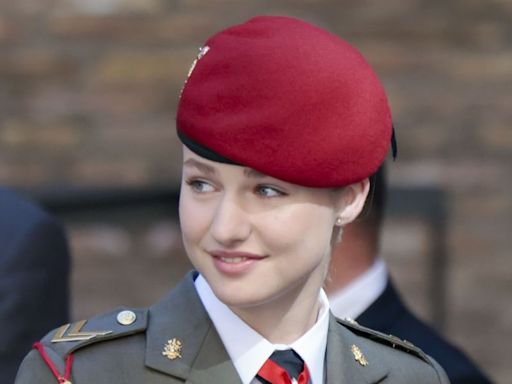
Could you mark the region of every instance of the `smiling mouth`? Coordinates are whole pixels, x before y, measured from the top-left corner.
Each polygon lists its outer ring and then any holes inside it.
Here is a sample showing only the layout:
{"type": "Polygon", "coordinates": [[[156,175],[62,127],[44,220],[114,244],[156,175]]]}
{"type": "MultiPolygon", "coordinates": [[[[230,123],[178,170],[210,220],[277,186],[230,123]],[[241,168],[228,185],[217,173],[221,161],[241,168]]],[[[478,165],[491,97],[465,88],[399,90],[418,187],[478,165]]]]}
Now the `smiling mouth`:
{"type": "Polygon", "coordinates": [[[225,275],[234,277],[243,275],[251,270],[260,261],[269,256],[256,254],[248,252],[217,250],[212,250],[214,251],[208,252],[213,259],[215,265],[218,271],[225,275]]]}
{"type": "Polygon", "coordinates": [[[261,260],[265,258],[265,256],[246,252],[234,252],[222,251],[216,250],[218,251],[207,252],[216,259],[226,263],[233,264],[239,263],[251,260],[258,261],[256,260],[261,260]]]}
{"type": "Polygon", "coordinates": [[[232,264],[239,263],[250,259],[247,257],[216,257],[223,262],[230,264],[232,264]]]}

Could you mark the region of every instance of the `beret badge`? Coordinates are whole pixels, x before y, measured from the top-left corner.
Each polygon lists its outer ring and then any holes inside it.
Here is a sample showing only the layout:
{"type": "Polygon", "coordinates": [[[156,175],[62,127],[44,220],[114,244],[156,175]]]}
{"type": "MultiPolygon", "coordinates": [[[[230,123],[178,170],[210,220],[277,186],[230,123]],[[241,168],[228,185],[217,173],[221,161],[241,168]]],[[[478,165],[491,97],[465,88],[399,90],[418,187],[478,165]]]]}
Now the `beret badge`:
{"type": "Polygon", "coordinates": [[[190,77],[197,63],[201,58],[205,56],[210,49],[210,47],[206,46],[199,48],[199,52],[196,58],[193,62],[189,70],[187,75],[187,79],[190,77]]]}
{"type": "Polygon", "coordinates": [[[204,47],[199,48],[199,52],[194,60],[191,65],[188,72],[187,77],[182,88],[180,92],[180,98],[186,85],[188,80],[190,77],[198,61],[208,52],[210,48],[208,46],[204,46],[204,47]]]}

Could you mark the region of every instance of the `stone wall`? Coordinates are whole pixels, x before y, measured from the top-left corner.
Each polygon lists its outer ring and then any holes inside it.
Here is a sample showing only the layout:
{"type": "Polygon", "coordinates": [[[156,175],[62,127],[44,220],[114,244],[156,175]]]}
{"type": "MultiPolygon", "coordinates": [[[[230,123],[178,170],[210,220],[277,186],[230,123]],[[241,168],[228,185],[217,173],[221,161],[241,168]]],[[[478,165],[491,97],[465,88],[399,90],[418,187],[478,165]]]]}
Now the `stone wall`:
{"type": "MultiPolygon", "coordinates": [[[[139,187],[177,184],[180,155],[173,124],[179,89],[202,40],[216,30],[260,13],[298,16],[333,31],[361,49],[381,77],[388,91],[399,140],[399,161],[389,168],[393,186],[434,186],[447,192],[449,206],[447,229],[449,253],[447,335],[464,348],[500,383],[509,382],[512,372],[506,358],[512,353],[511,260],[509,254],[512,207],[511,197],[512,122],[512,3],[504,0],[397,0],[379,1],[287,0],[21,0],[0,2],[0,183],[26,189],[73,186],[102,187],[112,186],[139,187]]],[[[145,236],[121,226],[69,222],[74,245],[76,297],[86,298],[83,276],[101,275],[101,263],[95,264],[91,245],[97,244],[106,254],[117,255],[144,250],[127,238],[145,236]]],[[[416,234],[397,222],[388,230],[386,252],[392,258],[416,234]]],[[[397,276],[406,284],[409,271],[393,261],[397,276]]],[[[159,234],[172,233],[172,225],[165,222],[159,234]]],[[[78,315],[86,315],[90,312],[76,305],[78,315]]],[[[112,264],[130,264],[126,258],[112,264]]],[[[86,307],[94,312],[94,301],[86,307]]],[[[162,247],[174,247],[163,240],[162,247]]]]}

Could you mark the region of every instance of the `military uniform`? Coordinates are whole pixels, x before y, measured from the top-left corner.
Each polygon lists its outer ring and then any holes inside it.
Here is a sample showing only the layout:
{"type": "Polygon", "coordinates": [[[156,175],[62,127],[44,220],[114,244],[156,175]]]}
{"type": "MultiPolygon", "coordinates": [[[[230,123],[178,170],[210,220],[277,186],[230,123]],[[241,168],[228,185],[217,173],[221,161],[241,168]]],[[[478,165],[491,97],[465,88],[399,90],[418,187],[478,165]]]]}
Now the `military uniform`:
{"type": "MultiPolygon", "coordinates": [[[[332,215],[317,217],[317,223],[330,225],[333,236],[343,224],[355,218],[368,185],[367,179],[383,162],[393,141],[391,114],[383,88],[374,72],[358,51],[336,36],[310,24],[293,18],[266,16],[221,31],[206,41],[191,69],[181,94],[176,120],[177,132],[186,148],[185,157],[198,174],[182,185],[180,216],[191,259],[207,280],[215,267],[223,285],[236,280],[244,283],[245,274],[260,278],[258,263],[276,256],[291,257],[298,248],[290,240],[282,247],[268,247],[268,224],[304,217],[304,212],[314,212],[321,193],[305,194],[308,209],[278,209],[291,202],[307,187],[336,189],[356,183],[352,200],[329,204],[332,215]],[[247,169],[300,186],[289,200],[279,187],[260,185],[247,169]],[[211,188],[211,196],[205,233],[188,237],[186,232],[202,232],[195,225],[200,199],[195,195],[208,196],[211,188]],[[266,213],[255,220],[240,202],[260,204],[267,196],[259,191],[268,187],[280,198],[267,197],[277,205],[262,205],[266,213]],[[225,199],[236,208],[238,222],[214,233],[213,224],[227,227],[225,199]],[[193,255],[205,237],[213,249],[193,255]],[[240,221],[252,229],[242,234],[232,230],[240,221]],[[214,257],[214,267],[206,260],[214,257]],[[243,173],[235,165],[246,167],[243,173]],[[206,191],[196,184],[207,185],[206,191]]],[[[50,333],[24,361],[17,376],[16,384],[43,384],[72,382],[76,384],[152,383],[241,384],[240,377],[198,294],[192,273],[166,298],[147,310],[118,311],[66,326],[50,333]]],[[[407,384],[448,383],[445,373],[434,361],[409,343],[331,317],[324,322],[323,335],[327,334],[324,366],[318,369],[328,383],[379,383],[407,384]]],[[[287,302],[307,303],[313,286],[320,290],[320,283],[315,279],[327,257],[324,251],[330,239],[325,235],[326,242],[305,250],[316,264],[314,272],[302,265],[291,273],[285,284],[277,284],[261,295],[274,306],[287,302]],[[311,286],[301,291],[298,286],[311,286]]],[[[297,381],[308,382],[308,366],[304,363],[297,381]]],[[[293,234],[292,239],[306,241],[306,228],[293,234]]],[[[278,374],[281,383],[290,383],[290,374],[278,374]]],[[[248,382],[255,376],[268,380],[259,367],[259,373],[243,380],[248,382]]],[[[259,289],[248,279],[252,293],[259,289]]],[[[301,308],[300,313],[308,313],[312,308],[301,308]]],[[[241,301],[252,300],[249,293],[241,301]]]]}
{"type": "MultiPolygon", "coordinates": [[[[72,384],[161,383],[241,384],[240,380],[219,337],[197,295],[193,282],[194,274],[189,274],[166,298],[148,309],[129,309],[135,316],[125,313],[119,316],[126,308],[89,319],[77,332],[75,323],[66,329],[62,327],[49,333],[42,342],[49,357],[59,372],[64,372],[66,356],[71,353],[74,357],[71,380],[72,384]],[[85,340],[64,341],[81,335],[85,340]]],[[[338,320],[331,316],[326,356],[326,383],[412,383],[448,383],[445,373],[439,365],[414,346],[400,340],[359,326],[346,321],[338,320]]],[[[15,384],[52,384],[58,382],[37,351],[33,350],[25,359],[18,373],[15,384]]]]}

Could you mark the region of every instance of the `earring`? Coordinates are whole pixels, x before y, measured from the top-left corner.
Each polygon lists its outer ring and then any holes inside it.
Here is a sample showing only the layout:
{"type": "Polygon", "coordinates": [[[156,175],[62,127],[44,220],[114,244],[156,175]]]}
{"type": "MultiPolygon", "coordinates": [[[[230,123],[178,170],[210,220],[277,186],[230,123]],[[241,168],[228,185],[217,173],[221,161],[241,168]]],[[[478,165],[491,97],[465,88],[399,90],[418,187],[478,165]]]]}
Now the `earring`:
{"type": "Polygon", "coordinates": [[[341,226],[343,222],[341,218],[338,217],[336,220],[335,224],[338,226],[341,226]]]}

